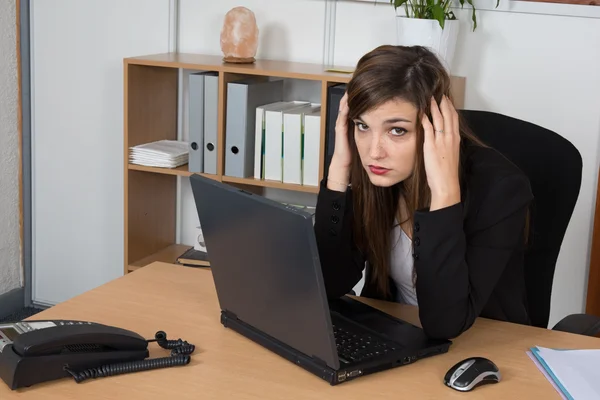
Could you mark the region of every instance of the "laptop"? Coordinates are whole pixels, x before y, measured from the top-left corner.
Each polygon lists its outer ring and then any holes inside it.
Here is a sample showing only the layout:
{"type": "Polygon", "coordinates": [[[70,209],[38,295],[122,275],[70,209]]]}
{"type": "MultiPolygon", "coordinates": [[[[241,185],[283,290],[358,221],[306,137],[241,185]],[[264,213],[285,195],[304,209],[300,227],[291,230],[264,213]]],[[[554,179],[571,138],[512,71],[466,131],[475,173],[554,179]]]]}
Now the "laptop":
{"type": "Polygon", "coordinates": [[[311,213],[193,173],[190,178],[191,186],[206,246],[221,311],[220,321],[225,326],[255,342],[333,385],[339,384],[376,372],[415,362],[423,358],[447,352],[451,343],[449,340],[434,340],[427,338],[422,329],[369,306],[349,296],[329,300],[325,290],[311,213]]]}

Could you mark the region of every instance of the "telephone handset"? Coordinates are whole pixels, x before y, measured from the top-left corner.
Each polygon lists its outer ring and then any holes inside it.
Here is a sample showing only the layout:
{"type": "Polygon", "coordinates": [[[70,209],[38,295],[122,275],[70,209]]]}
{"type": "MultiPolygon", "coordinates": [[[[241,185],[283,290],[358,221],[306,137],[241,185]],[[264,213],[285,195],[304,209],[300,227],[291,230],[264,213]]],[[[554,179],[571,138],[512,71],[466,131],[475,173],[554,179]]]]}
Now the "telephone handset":
{"type": "Polygon", "coordinates": [[[148,340],[134,332],[116,327],[85,321],[47,320],[39,321],[24,321],[0,325],[0,377],[12,390],[39,383],[71,376],[78,383],[90,378],[96,378],[146,370],[184,365],[190,363],[190,355],[195,350],[195,346],[182,340],[167,340],[165,332],[157,332],[154,339],[148,340]],[[148,342],[156,342],[163,348],[171,350],[170,357],[148,359],[148,342]]]}

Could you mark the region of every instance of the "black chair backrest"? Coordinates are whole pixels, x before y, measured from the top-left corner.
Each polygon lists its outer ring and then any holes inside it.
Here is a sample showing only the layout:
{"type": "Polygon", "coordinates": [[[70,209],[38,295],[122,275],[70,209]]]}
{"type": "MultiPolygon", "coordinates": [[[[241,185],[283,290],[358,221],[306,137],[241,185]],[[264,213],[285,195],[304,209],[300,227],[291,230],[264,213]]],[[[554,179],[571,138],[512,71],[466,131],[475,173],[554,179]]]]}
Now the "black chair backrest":
{"type": "Polygon", "coordinates": [[[522,170],[529,178],[535,199],[531,209],[530,232],[529,242],[525,260],[525,277],[529,310],[532,325],[544,328],[548,327],[552,287],[556,264],[565,233],[579,195],[582,175],[582,159],[578,150],[567,140],[555,132],[529,122],[492,112],[469,110],[460,110],[467,124],[481,140],[504,155],[522,170]]]}

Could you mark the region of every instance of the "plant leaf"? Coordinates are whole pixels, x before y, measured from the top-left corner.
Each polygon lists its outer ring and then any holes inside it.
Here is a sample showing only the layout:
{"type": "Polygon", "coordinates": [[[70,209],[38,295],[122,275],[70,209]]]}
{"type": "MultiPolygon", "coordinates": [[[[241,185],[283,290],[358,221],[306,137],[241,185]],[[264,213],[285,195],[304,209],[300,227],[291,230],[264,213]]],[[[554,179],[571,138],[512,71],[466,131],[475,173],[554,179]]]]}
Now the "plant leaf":
{"type": "Polygon", "coordinates": [[[472,9],[472,20],[474,24],[473,26],[473,30],[474,32],[477,27],[477,24],[476,11],[475,7],[473,3],[473,0],[466,0],[469,5],[471,5],[472,9]]]}
{"type": "Polygon", "coordinates": [[[392,2],[394,6],[394,8],[398,8],[405,4],[408,0],[390,0],[391,4],[392,2]]]}
{"type": "Polygon", "coordinates": [[[433,13],[433,18],[437,20],[439,23],[441,28],[444,29],[445,19],[445,12],[442,6],[438,3],[439,4],[435,4],[431,7],[432,15],[433,13]]]}

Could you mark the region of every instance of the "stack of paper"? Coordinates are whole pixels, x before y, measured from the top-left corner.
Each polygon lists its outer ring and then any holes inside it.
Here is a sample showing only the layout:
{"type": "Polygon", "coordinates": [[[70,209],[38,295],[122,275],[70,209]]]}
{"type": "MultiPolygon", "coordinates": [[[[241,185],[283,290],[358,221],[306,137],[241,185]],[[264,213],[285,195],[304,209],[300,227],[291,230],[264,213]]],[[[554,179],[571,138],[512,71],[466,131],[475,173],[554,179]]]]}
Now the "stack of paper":
{"type": "Polygon", "coordinates": [[[161,140],[155,142],[147,143],[136,146],[130,147],[130,152],[129,159],[130,163],[141,165],[155,167],[174,168],[188,163],[189,155],[189,150],[188,143],[180,141],[170,140],[161,140]]]}
{"type": "Polygon", "coordinates": [[[536,364],[540,370],[552,384],[564,399],[574,400],[585,399],[600,399],[600,359],[600,350],[556,350],[537,346],[532,348],[528,354],[536,364]]]}

